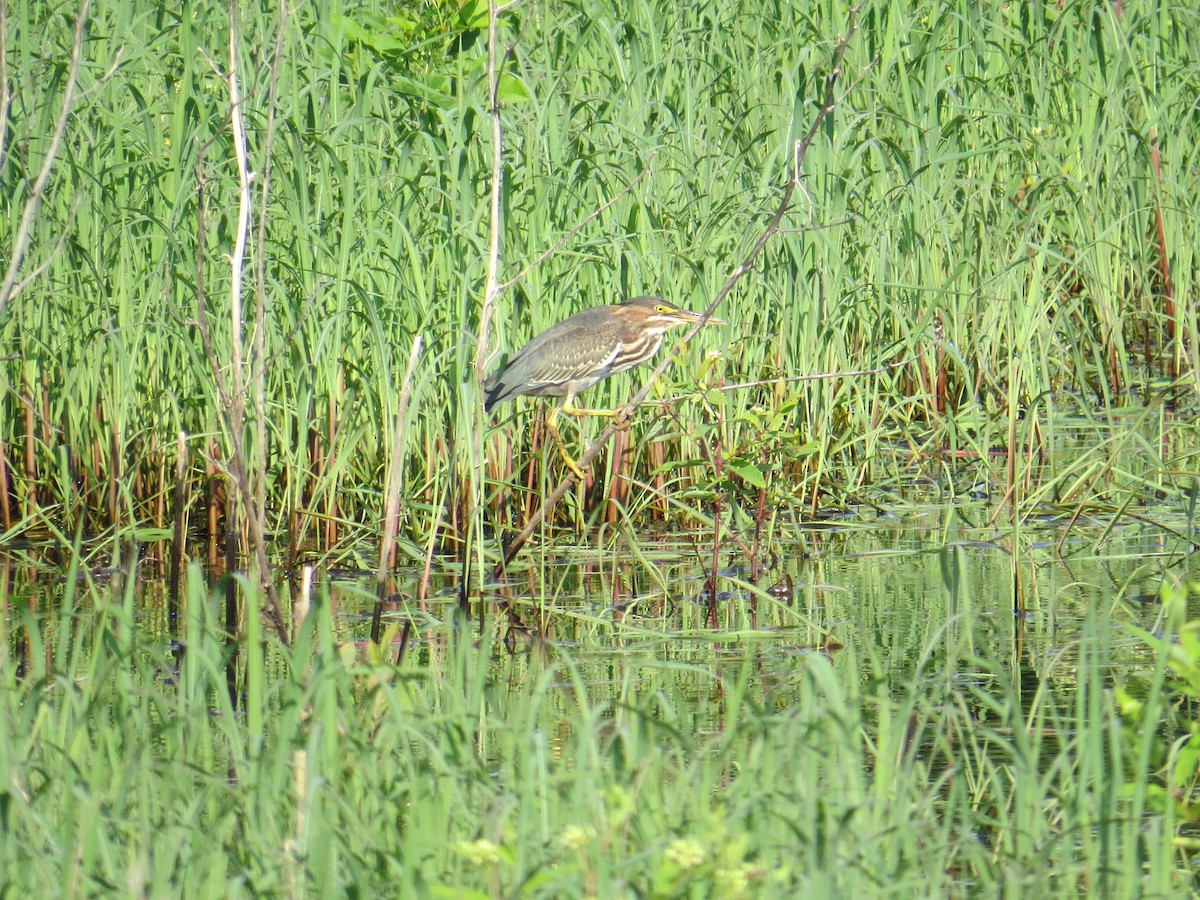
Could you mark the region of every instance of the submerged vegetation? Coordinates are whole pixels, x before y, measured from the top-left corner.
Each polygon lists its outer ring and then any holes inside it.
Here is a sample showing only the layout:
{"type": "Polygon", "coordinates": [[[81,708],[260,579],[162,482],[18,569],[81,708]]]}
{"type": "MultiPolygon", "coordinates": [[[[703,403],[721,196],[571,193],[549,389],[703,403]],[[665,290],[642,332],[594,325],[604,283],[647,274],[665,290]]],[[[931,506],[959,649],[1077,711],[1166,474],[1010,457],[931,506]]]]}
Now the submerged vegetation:
{"type": "MultiPolygon", "coordinates": [[[[1156,3],[633,2],[399,2],[10,4],[0,1],[0,635],[0,869],[11,889],[130,894],[395,893],[404,896],[727,896],[1017,893],[1174,896],[1195,886],[1199,683],[1192,553],[1197,495],[1197,179],[1200,175],[1200,10],[1156,3]],[[838,637],[763,579],[815,516],[888,511],[920,491],[984,505],[932,528],[946,613],[904,679],[890,677],[885,647],[838,637]],[[548,441],[538,400],[483,413],[482,377],[536,333],[584,308],[648,293],[731,322],[688,341],[656,379],[647,366],[590,389],[586,405],[615,408],[649,385],[630,427],[589,447],[590,477],[573,485],[548,441]],[[971,615],[954,523],[970,522],[1003,557],[1003,590],[1021,617],[1042,615],[1029,572],[1048,545],[1058,556],[1085,524],[1091,553],[1134,520],[1171,545],[1150,576],[1163,603],[1149,620],[1120,613],[1130,578],[1091,588],[1063,651],[1028,680],[1017,636],[1006,654],[956,640],[971,615]],[[585,540],[603,573],[633,566],[655,590],[613,590],[602,610],[558,606],[547,573],[563,537],[585,540]],[[299,573],[312,562],[375,570],[380,599],[368,642],[341,632],[327,576],[311,592],[299,573]],[[705,548],[702,603],[679,602],[639,537],[664,522],[705,548]],[[500,575],[532,530],[542,541],[517,563],[546,593],[522,599],[500,575]],[[1135,623],[1141,665],[1116,673],[1111,651],[1135,623]],[[431,572],[453,572],[458,599],[428,602],[431,572]],[[794,629],[796,647],[765,664],[760,640],[794,629]],[[419,572],[395,599],[390,576],[403,566],[419,572]]],[[[601,427],[585,419],[562,433],[582,451],[601,427]]]]}

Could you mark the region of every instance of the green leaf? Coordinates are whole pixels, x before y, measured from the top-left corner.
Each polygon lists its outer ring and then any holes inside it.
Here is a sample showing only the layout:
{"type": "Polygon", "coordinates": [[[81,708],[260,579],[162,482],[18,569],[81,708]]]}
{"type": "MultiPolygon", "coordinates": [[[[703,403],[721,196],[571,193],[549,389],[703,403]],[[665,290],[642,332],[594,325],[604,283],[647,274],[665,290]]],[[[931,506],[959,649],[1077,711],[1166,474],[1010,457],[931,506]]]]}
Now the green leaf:
{"type": "Polygon", "coordinates": [[[530,98],[530,93],[521,79],[514,75],[506,73],[501,78],[497,90],[498,98],[505,103],[527,102],[530,98]]]}
{"type": "Polygon", "coordinates": [[[763,473],[757,465],[741,460],[726,460],[726,467],[748,484],[754,487],[761,488],[766,488],[766,481],[763,473]]]}

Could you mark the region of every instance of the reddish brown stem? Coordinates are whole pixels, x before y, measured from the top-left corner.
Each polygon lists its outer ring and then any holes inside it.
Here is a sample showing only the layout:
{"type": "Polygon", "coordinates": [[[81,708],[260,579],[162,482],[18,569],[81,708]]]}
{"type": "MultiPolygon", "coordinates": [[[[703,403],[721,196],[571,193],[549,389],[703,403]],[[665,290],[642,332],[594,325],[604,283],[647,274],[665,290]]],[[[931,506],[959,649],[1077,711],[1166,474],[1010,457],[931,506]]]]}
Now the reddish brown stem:
{"type": "Polygon", "coordinates": [[[0,439],[0,524],[6,532],[11,528],[11,511],[9,494],[10,490],[7,461],[7,455],[5,444],[0,439]]]}
{"type": "MultiPolygon", "coordinates": [[[[707,625],[714,630],[717,626],[717,572],[719,565],[719,558],[722,493],[718,486],[714,493],[713,508],[713,539],[709,573],[706,581],[708,594],[707,605],[707,625]]],[[[722,479],[723,465],[722,447],[719,436],[712,455],[715,485],[719,485],[722,479]]]]}
{"type": "Polygon", "coordinates": [[[1162,183],[1159,151],[1156,131],[1152,129],[1149,135],[1150,159],[1156,185],[1154,205],[1156,246],[1164,316],[1169,347],[1167,357],[1167,376],[1172,379],[1177,375],[1176,358],[1176,313],[1162,209],[1160,199],[1162,191],[1162,183]]]}
{"type": "Polygon", "coordinates": [[[109,524],[114,530],[118,530],[119,486],[121,475],[121,464],[120,445],[117,425],[115,419],[110,422],[109,435],[110,441],[109,478],[107,502],[109,517],[109,524]]]}
{"type": "MultiPolygon", "coordinates": [[[[749,571],[749,579],[751,583],[756,583],[759,573],[759,557],[762,525],[765,519],[766,512],[765,507],[767,489],[765,484],[759,490],[755,519],[753,539],[751,547],[749,571]]],[[[761,458],[764,469],[764,481],[766,476],[765,472],[769,459],[768,449],[764,447],[761,454],[761,458]]]]}
{"type": "MultiPolygon", "coordinates": [[[[328,450],[325,471],[330,472],[334,471],[337,439],[337,398],[332,395],[328,398],[327,409],[327,420],[328,450]]],[[[336,518],[338,513],[337,502],[337,492],[331,489],[326,492],[326,502],[324,530],[324,549],[328,551],[333,547],[337,539],[337,529],[336,518]]],[[[339,372],[339,386],[342,376],[339,372]]]]}
{"type": "Polygon", "coordinates": [[[34,421],[34,415],[33,404],[28,392],[27,384],[22,396],[23,402],[25,426],[25,449],[24,472],[26,480],[26,506],[25,513],[30,514],[37,506],[37,470],[35,454],[34,421]]]}

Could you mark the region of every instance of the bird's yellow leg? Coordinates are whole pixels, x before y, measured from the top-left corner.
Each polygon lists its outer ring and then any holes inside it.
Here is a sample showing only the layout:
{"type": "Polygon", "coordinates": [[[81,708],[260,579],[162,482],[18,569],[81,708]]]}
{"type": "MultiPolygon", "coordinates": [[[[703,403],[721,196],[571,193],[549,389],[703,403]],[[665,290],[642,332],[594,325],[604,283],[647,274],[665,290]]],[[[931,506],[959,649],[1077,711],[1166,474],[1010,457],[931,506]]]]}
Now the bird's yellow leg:
{"type": "Polygon", "coordinates": [[[618,429],[627,429],[630,425],[630,417],[627,413],[627,407],[611,410],[600,410],[579,408],[568,402],[563,404],[561,411],[572,416],[584,416],[613,418],[618,429]]]}
{"type": "Polygon", "coordinates": [[[582,483],[585,477],[584,472],[568,452],[559,432],[556,422],[557,416],[562,409],[556,405],[551,411],[546,420],[547,429],[557,445],[561,455],[568,467],[582,483]]]}
{"type": "Polygon", "coordinates": [[[588,409],[576,407],[573,403],[564,403],[560,408],[561,412],[574,416],[615,417],[619,415],[620,410],[604,410],[588,409]]]}

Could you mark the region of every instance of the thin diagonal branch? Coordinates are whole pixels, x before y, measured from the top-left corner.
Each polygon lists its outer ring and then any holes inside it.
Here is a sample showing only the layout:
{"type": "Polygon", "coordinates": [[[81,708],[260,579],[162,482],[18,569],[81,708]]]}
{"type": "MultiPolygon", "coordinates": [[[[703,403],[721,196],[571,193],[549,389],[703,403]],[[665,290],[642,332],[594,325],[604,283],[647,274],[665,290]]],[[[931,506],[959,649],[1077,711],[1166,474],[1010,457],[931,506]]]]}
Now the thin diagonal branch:
{"type": "MultiPolygon", "coordinates": [[[[800,180],[803,159],[820,126],[844,98],[835,92],[850,41],[857,29],[860,3],[849,10],[847,30],[834,47],[832,63],[822,103],[804,136],[794,144],[792,165],[788,180],[775,211],[748,253],[730,273],[705,310],[700,320],[688,330],[680,343],[685,344],[695,336],[753,264],[769,241],[778,231],[800,180]]],[[[570,471],[546,498],[535,514],[506,548],[494,574],[498,578],[549,513],[575,482],[575,476],[570,471]]],[[[587,466],[610,440],[618,428],[619,422],[615,417],[577,459],[581,467],[587,466]]],[[[657,365],[626,407],[635,407],[647,398],[653,382],[673,361],[668,354],[657,365]]]]}
{"type": "Polygon", "coordinates": [[[588,214],[573,227],[562,235],[557,241],[520,270],[517,274],[498,286],[497,293],[503,292],[521,281],[526,275],[559,250],[591,221],[601,215],[628,193],[649,173],[652,156],[636,177],[611,198],[588,214]]]}

